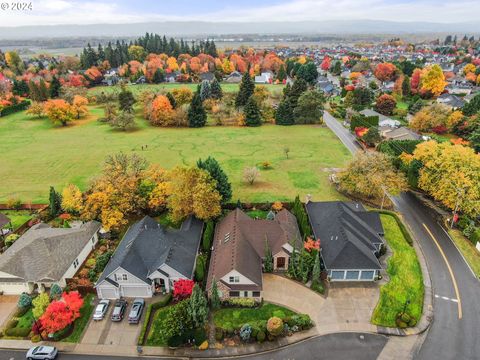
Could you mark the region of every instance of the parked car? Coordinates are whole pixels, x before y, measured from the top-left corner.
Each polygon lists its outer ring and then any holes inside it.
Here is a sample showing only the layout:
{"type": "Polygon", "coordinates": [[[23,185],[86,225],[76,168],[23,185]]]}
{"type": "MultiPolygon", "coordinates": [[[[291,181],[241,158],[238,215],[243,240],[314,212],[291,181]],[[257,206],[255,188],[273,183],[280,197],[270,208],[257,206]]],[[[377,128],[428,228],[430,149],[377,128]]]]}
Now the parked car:
{"type": "Polygon", "coordinates": [[[48,360],[55,359],[57,355],[58,352],[56,348],[51,346],[35,346],[37,347],[30,348],[26,354],[26,358],[29,360],[39,359],[44,360],[48,360]]]}
{"type": "Polygon", "coordinates": [[[138,299],[135,299],[132,305],[128,318],[128,322],[132,324],[138,324],[140,320],[145,304],[145,303],[144,299],[140,298],[136,298],[138,299]]]}
{"type": "Polygon", "coordinates": [[[127,301],[123,299],[120,299],[116,300],[114,308],[112,312],[111,319],[113,321],[118,322],[122,320],[124,316],[127,306],[127,301]]]}
{"type": "Polygon", "coordinates": [[[105,299],[102,300],[101,299],[96,308],[92,319],[96,321],[103,320],[108,310],[108,309],[110,302],[109,300],[105,299]]]}

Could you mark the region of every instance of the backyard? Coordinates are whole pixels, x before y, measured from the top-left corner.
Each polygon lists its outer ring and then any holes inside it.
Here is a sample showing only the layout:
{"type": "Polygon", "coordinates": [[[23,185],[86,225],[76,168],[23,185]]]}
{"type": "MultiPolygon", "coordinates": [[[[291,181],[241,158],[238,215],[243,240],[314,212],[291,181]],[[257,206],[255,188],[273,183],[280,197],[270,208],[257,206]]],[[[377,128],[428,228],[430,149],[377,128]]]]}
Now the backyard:
{"type": "Polygon", "coordinates": [[[381,220],[384,228],[386,241],[393,253],[388,260],[387,272],[390,278],[389,282],[381,287],[380,292],[380,298],[372,316],[372,323],[376,325],[391,327],[397,326],[395,321],[398,313],[402,312],[406,305],[406,313],[412,316],[418,321],[422,313],[424,294],[424,289],[421,269],[417,257],[415,250],[407,241],[395,219],[392,215],[385,214],[381,214],[381,220]],[[408,305],[407,300],[411,302],[408,305]]]}
{"type": "Polygon", "coordinates": [[[18,198],[23,202],[46,203],[48,199],[48,188],[53,185],[59,190],[71,182],[85,190],[90,179],[98,175],[106,155],[122,151],[126,153],[136,152],[150,161],[168,169],[178,165],[194,165],[198,158],[205,158],[210,155],[217,159],[228,175],[234,191],[232,199],[253,202],[281,200],[292,200],[298,193],[302,198],[307,194],[311,194],[314,200],[336,200],[340,196],[328,181],[329,168],[342,167],[350,157],[349,153],[329,129],[314,125],[293,126],[289,127],[266,125],[256,128],[208,126],[200,129],[182,128],[154,128],[141,118],[137,108],[137,129],[126,133],[114,130],[108,125],[95,120],[103,115],[103,108],[90,105],[90,115],[67,127],[54,127],[47,118],[37,119],[26,116],[23,111],[0,119],[0,152],[3,160],[0,169],[0,202],[4,202],[9,198],[18,198]],[[244,167],[260,165],[260,176],[253,185],[246,184],[243,179],[244,167]],[[267,160],[272,168],[262,169],[261,164],[267,160]],[[285,153],[285,148],[289,148],[288,159],[285,153]],[[147,150],[141,150],[147,144],[147,150]]]}
{"type": "Polygon", "coordinates": [[[32,218],[31,212],[27,210],[2,210],[0,212],[7,216],[11,221],[12,226],[14,231],[18,229],[21,226],[32,218]]]}

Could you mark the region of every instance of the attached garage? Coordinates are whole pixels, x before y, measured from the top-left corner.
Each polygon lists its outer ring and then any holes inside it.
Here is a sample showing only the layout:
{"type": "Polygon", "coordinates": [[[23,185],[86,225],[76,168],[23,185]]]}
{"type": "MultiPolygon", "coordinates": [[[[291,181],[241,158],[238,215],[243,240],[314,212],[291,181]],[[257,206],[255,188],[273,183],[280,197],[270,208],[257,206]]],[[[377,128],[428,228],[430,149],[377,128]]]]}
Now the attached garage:
{"type": "Polygon", "coordinates": [[[375,280],[375,276],[377,272],[376,270],[330,270],[329,273],[330,281],[371,281],[375,280]]]}
{"type": "Polygon", "coordinates": [[[130,297],[134,298],[139,297],[145,298],[146,297],[151,297],[152,295],[151,287],[147,285],[143,286],[123,285],[125,286],[121,286],[121,292],[123,297],[130,297]]]}
{"type": "Polygon", "coordinates": [[[99,298],[102,299],[115,299],[119,298],[118,292],[118,288],[108,287],[99,286],[98,288],[97,286],[97,293],[99,298]]]}

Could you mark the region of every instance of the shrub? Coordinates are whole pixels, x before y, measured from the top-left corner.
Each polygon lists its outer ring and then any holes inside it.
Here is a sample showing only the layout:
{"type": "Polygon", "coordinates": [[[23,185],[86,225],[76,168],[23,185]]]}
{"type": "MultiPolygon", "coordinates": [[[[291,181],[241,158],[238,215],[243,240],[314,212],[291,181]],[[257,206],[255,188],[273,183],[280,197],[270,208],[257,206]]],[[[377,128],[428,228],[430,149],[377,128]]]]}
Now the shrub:
{"type": "Polygon", "coordinates": [[[207,340],[204,341],[204,343],[203,341],[199,347],[199,350],[207,350],[209,346],[209,344],[207,340]]]}
{"type": "Polygon", "coordinates": [[[95,271],[98,273],[102,272],[110,259],[113,253],[110,251],[108,251],[101,255],[100,255],[96,258],[95,271]]]}
{"type": "Polygon", "coordinates": [[[179,346],[183,344],[183,339],[181,336],[177,335],[172,337],[167,340],[167,345],[174,348],[179,346]]]}
{"type": "Polygon", "coordinates": [[[267,329],[268,333],[274,336],[277,336],[281,334],[283,330],[283,322],[281,318],[275,316],[270,318],[267,322],[267,329]]]}
{"type": "Polygon", "coordinates": [[[200,344],[204,343],[207,339],[207,335],[204,328],[196,328],[193,334],[193,339],[194,339],[196,344],[200,344]]]}
{"type": "Polygon", "coordinates": [[[17,234],[11,234],[7,236],[5,240],[5,246],[9,247],[21,236],[17,234]]]}
{"type": "Polygon", "coordinates": [[[416,325],[416,319],[407,313],[403,312],[401,312],[397,314],[396,321],[397,326],[400,328],[412,327],[416,325]]]}
{"type": "Polygon", "coordinates": [[[257,302],[253,299],[249,298],[228,298],[224,303],[225,305],[235,307],[241,307],[252,308],[257,306],[257,302]]]}
{"type": "Polygon", "coordinates": [[[15,337],[19,337],[24,338],[28,336],[31,330],[30,328],[21,328],[13,327],[15,328],[10,328],[5,330],[5,335],[8,336],[15,337]]]}
{"type": "Polygon", "coordinates": [[[32,300],[31,296],[25,293],[22,293],[18,301],[17,306],[20,308],[27,308],[31,306],[32,304],[32,300]]]}
{"type": "Polygon", "coordinates": [[[16,327],[18,323],[18,320],[16,319],[10,319],[12,320],[8,321],[6,327],[5,325],[5,329],[12,329],[16,327]]]}
{"type": "Polygon", "coordinates": [[[263,343],[265,341],[266,337],[266,335],[264,331],[259,331],[256,337],[256,338],[259,343],[263,343]]]}
{"type": "Polygon", "coordinates": [[[92,282],[94,282],[96,280],[97,276],[97,271],[96,273],[95,269],[92,269],[88,270],[88,279],[92,282]]]}
{"type": "Polygon", "coordinates": [[[96,262],[95,258],[91,258],[86,261],[85,266],[89,268],[94,268],[96,264],[96,262]]]}
{"type": "Polygon", "coordinates": [[[29,311],[30,307],[26,307],[22,308],[18,308],[17,311],[16,311],[14,316],[17,317],[22,317],[24,315],[29,311]]]}
{"type": "Polygon", "coordinates": [[[31,340],[32,343],[37,343],[41,341],[41,339],[40,335],[36,334],[38,335],[33,335],[30,340],[31,340]]]}
{"type": "Polygon", "coordinates": [[[57,283],[53,284],[50,290],[50,297],[51,299],[58,298],[62,295],[62,289],[57,283]]]}
{"type": "Polygon", "coordinates": [[[240,332],[240,336],[243,341],[247,341],[249,340],[252,333],[252,328],[249,324],[245,324],[241,327],[240,332]]]}
{"type": "Polygon", "coordinates": [[[323,285],[320,281],[313,281],[311,285],[311,289],[316,292],[324,295],[325,289],[323,285]]]}
{"type": "Polygon", "coordinates": [[[223,339],[224,336],[223,329],[219,327],[216,327],[215,330],[215,339],[218,341],[224,340],[223,339]]]}

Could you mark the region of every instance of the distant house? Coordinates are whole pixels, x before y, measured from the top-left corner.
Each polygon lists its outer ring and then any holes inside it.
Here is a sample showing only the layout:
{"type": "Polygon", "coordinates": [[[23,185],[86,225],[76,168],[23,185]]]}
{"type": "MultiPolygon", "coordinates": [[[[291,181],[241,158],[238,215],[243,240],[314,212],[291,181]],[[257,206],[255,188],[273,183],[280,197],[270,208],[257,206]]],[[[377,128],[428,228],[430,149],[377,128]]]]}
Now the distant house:
{"type": "Polygon", "coordinates": [[[3,239],[4,235],[8,234],[11,230],[11,219],[4,214],[2,213],[0,213],[0,239],[4,240],[3,239]],[[9,225],[9,227],[6,226],[9,225]]]}
{"type": "Polygon", "coordinates": [[[215,79],[215,75],[213,73],[209,72],[203,72],[205,73],[200,73],[200,75],[199,76],[201,81],[208,81],[210,82],[214,80],[215,79]]]}
{"type": "Polygon", "coordinates": [[[230,83],[240,83],[242,78],[242,74],[240,72],[236,71],[235,71],[226,77],[224,81],[230,83]]]}
{"type": "Polygon", "coordinates": [[[254,81],[255,83],[262,84],[268,84],[272,83],[273,79],[273,74],[270,72],[264,72],[260,74],[262,75],[256,76],[255,75],[254,81]]]}
{"type": "Polygon", "coordinates": [[[401,123],[397,120],[392,119],[386,116],[371,109],[365,109],[359,112],[359,113],[367,117],[377,116],[379,119],[379,127],[395,128],[401,125],[401,123]]]}
{"type": "Polygon", "coordinates": [[[461,98],[455,95],[445,93],[439,96],[436,101],[439,103],[446,105],[455,110],[463,108],[466,102],[461,98]]]}
{"type": "Polygon", "coordinates": [[[86,259],[98,241],[98,232],[102,225],[94,220],[71,228],[53,228],[48,224],[40,223],[33,226],[9,247],[0,257],[0,290],[7,294],[20,294],[24,292],[30,293],[37,290],[41,292],[55,283],[63,287],[66,286],[66,279],[74,276],[80,266],[86,259]]]}
{"type": "Polygon", "coordinates": [[[276,214],[273,220],[254,220],[241,210],[237,208],[229,214],[217,224],[213,243],[207,285],[207,291],[211,292],[211,287],[215,278],[222,299],[233,297],[246,297],[261,300],[263,287],[262,282],[262,270],[266,243],[271,251],[274,259],[273,266],[275,271],[282,271],[287,270],[291,253],[295,244],[301,244],[301,238],[296,219],[294,215],[285,209],[276,214]]]}
{"type": "Polygon", "coordinates": [[[99,298],[113,299],[123,297],[152,297],[155,293],[168,292],[172,289],[174,281],[181,279],[193,279],[196,259],[201,239],[203,227],[203,222],[193,217],[186,218],[180,229],[166,229],[151,217],[147,216],[130,227],[117,248],[115,253],[107,265],[95,286],[99,298]]]}
{"type": "Polygon", "coordinates": [[[421,140],[422,138],[423,137],[419,134],[405,127],[398,127],[400,128],[392,129],[386,129],[386,131],[380,131],[380,135],[387,140],[421,140]]]}
{"type": "Polygon", "coordinates": [[[379,273],[381,266],[378,258],[380,250],[384,242],[383,238],[384,232],[378,212],[367,212],[360,203],[334,201],[330,202],[307,202],[306,209],[315,238],[320,239],[320,253],[330,281],[373,281],[379,273]]]}

